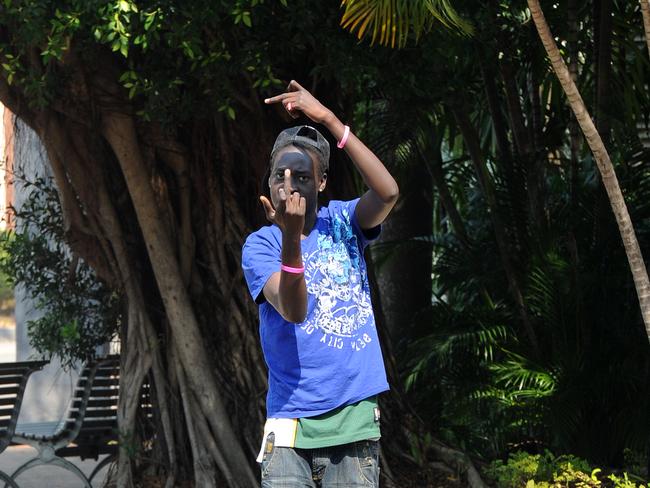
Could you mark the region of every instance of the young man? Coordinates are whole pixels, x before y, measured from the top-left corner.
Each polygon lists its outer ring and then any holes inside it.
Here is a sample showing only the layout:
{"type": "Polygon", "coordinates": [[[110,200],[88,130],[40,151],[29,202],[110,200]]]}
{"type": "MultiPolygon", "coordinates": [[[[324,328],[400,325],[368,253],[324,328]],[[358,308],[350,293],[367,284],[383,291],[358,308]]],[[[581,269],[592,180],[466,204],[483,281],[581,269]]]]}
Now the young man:
{"type": "Polygon", "coordinates": [[[361,198],[350,201],[331,201],[327,207],[318,208],[318,195],[326,186],[330,147],[324,137],[311,126],[292,127],[279,134],[271,153],[269,185],[271,199],[259,197],[271,226],[264,227],[249,236],[243,248],[242,264],[250,293],[259,305],[261,342],[269,373],[269,389],[267,397],[267,419],[259,461],[262,466],[262,487],[336,487],[378,486],[379,413],[376,396],[388,388],[371,303],[363,251],[368,242],[378,236],[380,226],[398,199],[398,186],[381,162],[336,116],[296,82],[292,80],[287,92],[265,100],[266,104],[281,103],[294,118],[301,112],[313,121],[324,125],[348,154],[369,189],[361,198]]]}

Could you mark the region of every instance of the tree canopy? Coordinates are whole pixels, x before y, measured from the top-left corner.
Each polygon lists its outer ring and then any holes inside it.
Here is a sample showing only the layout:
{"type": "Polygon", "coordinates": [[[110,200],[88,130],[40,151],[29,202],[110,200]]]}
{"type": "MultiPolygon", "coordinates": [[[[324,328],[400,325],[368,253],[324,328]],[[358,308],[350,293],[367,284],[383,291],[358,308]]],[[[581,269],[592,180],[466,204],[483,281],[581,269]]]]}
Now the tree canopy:
{"type": "MultiPolygon", "coordinates": [[[[398,177],[403,197],[368,258],[375,306],[393,391],[383,399],[387,482],[402,486],[424,486],[436,476],[431,459],[469,470],[470,459],[488,462],[519,449],[574,454],[611,468],[627,467],[628,453],[648,457],[650,433],[650,353],[625,252],[594,161],[549,64],[524,1],[425,2],[438,14],[397,25],[391,37],[375,25],[334,3],[299,0],[145,0],[1,0],[0,5],[0,101],[40,135],[54,176],[62,236],[74,255],[87,263],[120,303],[119,336],[123,347],[119,427],[134,441],[120,450],[118,486],[135,486],[157,476],[171,486],[189,481],[197,486],[254,486],[254,462],[262,427],[266,374],[257,336],[256,307],[248,295],[240,267],[242,239],[265,221],[257,196],[263,193],[270,147],[277,132],[293,122],[281,107],[265,107],[261,100],[282,90],[294,78],[351,125],[398,177]],[[154,443],[137,438],[137,391],[149,374],[156,406],[154,443]],[[374,36],[401,50],[360,41],[341,26],[374,36]]],[[[635,2],[565,0],[544,6],[547,19],[614,164],[642,250],[649,254],[650,149],[647,144],[650,64],[639,5],[635,2]]],[[[327,198],[353,197],[361,186],[343,155],[333,151],[327,198]]]]}

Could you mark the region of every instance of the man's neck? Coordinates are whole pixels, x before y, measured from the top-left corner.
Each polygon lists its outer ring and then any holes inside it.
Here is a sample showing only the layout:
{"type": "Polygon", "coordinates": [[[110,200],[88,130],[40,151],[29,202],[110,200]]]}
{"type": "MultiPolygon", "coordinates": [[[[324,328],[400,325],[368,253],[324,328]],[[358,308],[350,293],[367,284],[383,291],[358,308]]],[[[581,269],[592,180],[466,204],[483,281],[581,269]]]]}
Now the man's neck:
{"type": "Polygon", "coordinates": [[[301,238],[303,239],[307,237],[311,232],[315,224],[316,220],[317,217],[315,213],[309,217],[305,216],[305,224],[304,224],[301,238]]]}

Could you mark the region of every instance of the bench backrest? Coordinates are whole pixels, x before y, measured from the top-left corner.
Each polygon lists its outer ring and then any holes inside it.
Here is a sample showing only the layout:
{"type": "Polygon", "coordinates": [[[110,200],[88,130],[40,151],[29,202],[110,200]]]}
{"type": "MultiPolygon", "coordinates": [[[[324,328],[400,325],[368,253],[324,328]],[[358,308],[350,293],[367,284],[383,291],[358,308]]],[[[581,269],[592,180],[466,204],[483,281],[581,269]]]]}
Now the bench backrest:
{"type": "MultiPolygon", "coordinates": [[[[117,413],[119,393],[120,371],[120,361],[119,356],[110,356],[88,363],[83,369],[78,379],[73,399],[66,423],[67,437],[74,442],[74,447],[67,447],[57,451],[58,455],[67,456],[96,457],[100,454],[116,452],[117,448],[118,437],[117,413]]],[[[151,407],[148,399],[149,387],[146,383],[142,389],[141,405],[147,412],[147,416],[150,416],[151,407]]]]}
{"type": "Polygon", "coordinates": [[[115,356],[105,358],[87,363],[80,374],[77,383],[66,423],[67,437],[73,440],[75,444],[101,444],[116,438],[117,424],[117,410],[119,390],[119,357],[115,356]]]}
{"type": "Polygon", "coordinates": [[[24,361],[26,362],[0,363],[0,452],[4,451],[10,442],[15,430],[28,378],[34,371],[42,369],[49,361],[24,361]]]}

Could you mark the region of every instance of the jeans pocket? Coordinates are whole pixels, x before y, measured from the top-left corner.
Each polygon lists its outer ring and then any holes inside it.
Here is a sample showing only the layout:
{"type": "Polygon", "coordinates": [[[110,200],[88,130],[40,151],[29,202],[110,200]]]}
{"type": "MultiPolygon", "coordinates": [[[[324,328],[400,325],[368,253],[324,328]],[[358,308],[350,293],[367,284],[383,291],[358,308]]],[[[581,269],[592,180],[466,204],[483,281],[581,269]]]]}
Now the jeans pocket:
{"type": "Polygon", "coordinates": [[[272,432],[267,435],[265,443],[263,456],[261,465],[262,475],[262,479],[268,476],[276,450],[275,443],[275,436],[273,432],[272,432]]]}
{"type": "Polygon", "coordinates": [[[370,487],[377,487],[379,482],[379,446],[378,441],[361,441],[355,443],[356,451],[356,458],[358,462],[361,477],[370,487]]]}

